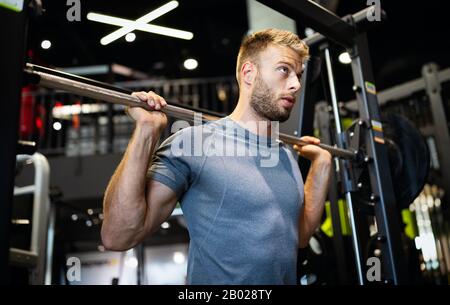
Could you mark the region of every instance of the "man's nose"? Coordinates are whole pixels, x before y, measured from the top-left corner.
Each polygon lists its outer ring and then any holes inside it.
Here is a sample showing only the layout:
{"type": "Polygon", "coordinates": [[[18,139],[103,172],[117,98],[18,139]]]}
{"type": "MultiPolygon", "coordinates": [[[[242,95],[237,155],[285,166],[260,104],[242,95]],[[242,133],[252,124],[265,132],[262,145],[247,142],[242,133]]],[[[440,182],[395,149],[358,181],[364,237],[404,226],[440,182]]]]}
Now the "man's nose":
{"type": "Polygon", "coordinates": [[[290,79],[289,87],[289,91],[293,91],[291,92],[295,93],[299,91],[301,87],[301,83],[298,77],[296,76],[292,76],[290,79]]]}

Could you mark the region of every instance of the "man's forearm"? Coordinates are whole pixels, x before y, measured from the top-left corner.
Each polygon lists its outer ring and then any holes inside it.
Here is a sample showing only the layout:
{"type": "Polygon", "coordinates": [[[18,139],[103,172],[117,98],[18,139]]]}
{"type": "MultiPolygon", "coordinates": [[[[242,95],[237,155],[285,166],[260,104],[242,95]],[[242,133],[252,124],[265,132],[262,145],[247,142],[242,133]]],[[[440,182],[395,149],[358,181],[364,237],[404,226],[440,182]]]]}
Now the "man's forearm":
{"type": "Polygon", "coordinates": [[[152,131],[148,126],[142,125],[137,125],[124,156],[112,178],[106,190],[104,201],[104,221],[102,227],[102,238],[104,243],[114,248],[119,247],[126,247],[131,242],[135,242],[144,228],[147,210],[147,204],[145,195],[146,181],[146,175],[150,160],[152,156],[160,135],[152,131]]]}
{"type": "Polygon", "coordinates": [[[324,205],[327,195],[330,176],[331,162],[327,159],[318,159],[312,162],[304,187],[304,206],[303,210],[300,214],[299,225],[299,245],[301,248],[306,247],[312,235],[319,225],[323,213],[324,205]]]}

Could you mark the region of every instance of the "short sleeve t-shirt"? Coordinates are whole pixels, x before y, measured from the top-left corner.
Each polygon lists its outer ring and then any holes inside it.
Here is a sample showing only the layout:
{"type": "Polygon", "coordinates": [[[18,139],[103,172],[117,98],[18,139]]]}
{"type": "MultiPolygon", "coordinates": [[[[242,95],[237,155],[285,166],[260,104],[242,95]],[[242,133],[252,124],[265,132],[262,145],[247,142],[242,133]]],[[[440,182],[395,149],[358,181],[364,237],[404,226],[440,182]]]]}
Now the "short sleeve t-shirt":
{"type": "Polygon", "coordinates": [[[226,116],[225,118],[199,126],[189,127],[178,131],[163,142],[155,153],[148,173],[149,177],[171,188],[178,196],[187,225],[190,237],[187,277],[188,284],[296,284],[297,271],[298,219],[303,203],[303,182],[298,165],[290,150],[281,143],[252,133],[226,116]]]}

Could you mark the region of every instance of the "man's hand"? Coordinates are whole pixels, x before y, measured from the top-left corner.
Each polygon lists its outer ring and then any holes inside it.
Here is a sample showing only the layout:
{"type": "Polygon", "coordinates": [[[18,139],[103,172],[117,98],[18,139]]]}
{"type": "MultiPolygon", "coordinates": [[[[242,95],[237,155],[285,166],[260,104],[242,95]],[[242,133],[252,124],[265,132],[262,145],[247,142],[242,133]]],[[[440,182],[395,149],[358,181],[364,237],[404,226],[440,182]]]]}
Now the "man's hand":
{"type": "Polygon", "coordinates": [[[305,137],[301,137],[301,140],[308,143],[313,144],[311,145],[295,145],[292,147],[296,150],[299,155],[311,161],[321,160],[322,161],[331,162],[331,158],[332,158],[331,154],[327,151],[319,147],[318,144],[320,144],[320,139],[314,137],[308,136],[303,136],[305,137]]]}
{"type": "Polygon", "coordinates": [[[127,110],[128,115],[136,121],[137,125],[147,126],[150,127],[156,131],[161,132],[167,125],[167,118],[165,114],[159,110],[167,106],[167,102],[163,98],[152,91],[146,92],[143,91],[139,92],[133,92],[132,95],[140,99],[143,103],[147,103],[154,111],[148,111],[142,108],[138,107],[128,107],[127,110]]]}

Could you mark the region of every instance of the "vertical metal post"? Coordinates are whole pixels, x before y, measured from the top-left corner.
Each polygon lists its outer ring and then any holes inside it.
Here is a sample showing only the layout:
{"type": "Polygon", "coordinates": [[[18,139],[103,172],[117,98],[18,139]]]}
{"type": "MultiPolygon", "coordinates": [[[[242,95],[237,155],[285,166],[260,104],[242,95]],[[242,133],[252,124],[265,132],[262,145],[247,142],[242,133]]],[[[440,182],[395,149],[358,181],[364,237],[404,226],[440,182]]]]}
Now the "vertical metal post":
{"type": "MultiPolygon", "coordinates": [[[[334,162],[333,169],[331,173],[331,181],[328,194],[330,205],[333,233],[333,244],[335,252],[335,259],[338,275],[338,284],[342,284],[346,285],[351,283],[349,275],[350,271],[348,268],[347,258],[343,235],[341,224],[341,221],[339,209],[339,199],[338,182],[340,169],[338,163],[334,162]]],[[[319,127],[320,138],[322,143],[328,144],[332,143],[330,123],[331,119],[328,110],[328,105],[325,101],[317,104],[315,114],[316,112],[317,124],[319,127]]]]}
{"type": "Polygon", "coordinates": [[[446,197],[450,199],[450,160],[448,157],[450,154],[450,140],[448,120],[441,94],[441,88],[440,81],[438,77],[438,68],[436,64],[427,64],[422,69],[422,75],[425,82],[426,90],[429,99],[433,120],[433,125],[440,166],[440,171],[442,178],[442,185],[445,191],[446,197]]]}
{"type": "MultiPolygon", "coordinates": [[[[297,102],[298,106],[293,109],[289,120],[280,126],[280,131],[299,137],[303,135],[313,135],[314,116],[316,97],[316,93],[318,89],[317,83],[313,84],[313,79],[316,61],[315,63],[312,57],[311,60],[305,64],[301,81],[302,88],[297,102]]],[[[303,178],[305,181],[309,169],[310,163],[307,159],[299,158],[299,165],[303,178]]]]}
{"type": "MultiPolygon", "coordinates": [[[[335,121],[335,125],[337,136],[337,143],[339,148],[344,148],[343,137],[342,128],[340,120],[339,110],[336,93],[334,79],[330,54],[328,48],[324,48],[324,53],[326,64],[328,80],[330,88],[330,91],[333,113],[335,121]]],[[[354,213],[355,211],[352,200],[351,194],[349,189],[345,189],[345,196],[347,204],[349,208],[350,214],[350,220],[352,231],[352,236],[353,246],[355,253],[356,265],[359,285],[364,285],[363,269],[362,265],[363,257],[361,252],[360,243],[357,230],[356,221],[354,213]]],[[[341,174],[343,178],[344,183],[349,180],[348,173],[345,168],[345,166],[341,166],[341,174]]],[[[342,161],[343,163],[348,161],[342,161]]]]}
{"type": "Polygon", "coordinates": [[[52,285],[52,279],[53,261],[55,233],[56,213],[56,209],[53,203],[49,201],[50,209],[49,216],[49,221],[47,233],[47,244],[46,255],[45,272],[44,285],[52,285]]]}
{"type": "Polygon", "coordinates": [[[0,113],[4,114],[0,122],[0,129],[2,132],[2,145],[0,145],[0,259],[0,284],[7,284],[10,282],[9,271],[9,246],[11,217],[16,158],[16,148],[18,139],[19,119],[20,103],[22,80],[22,75],[25,53],[26,31],[26,15],[23,7],[19,8],[15,11],[10,8],[0,7],[0,18],[1,22],[0,31],[0,113]]]}
{"type": "Polygon", "coordinates": [[[145,249],[143,244],[141,244],[135,247],[137,262],[138,260],[138,265],[136,269],[137,275],[137,285],[146,285],[145,266],[145,249]]]}
{"type": "Polygon", "coordinates": [[[370,198],[374,206],[377,228],[378,226],[378,239],[382,245],[382,251],[383,255],[382,262],[387,283],[400,284],[406,283],[406,267],[402,247],[399,212],[397,208],[390,174],[387,149],[384,142],[383,130],[380,121],[380,115],[376,92],[372,74],[366,34],[362,33],[355,38],[355,43],[352,51],[352,70],[355,83],[355,89],[358,103],[359,115],[362,125],[366,129],[364,133],[365,137],[365,146],[367,151],[366,161],[370,178],[372,194],[370,198]]]}

